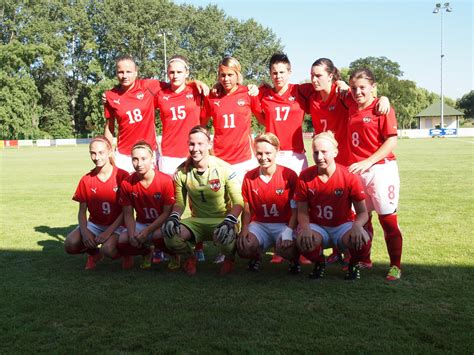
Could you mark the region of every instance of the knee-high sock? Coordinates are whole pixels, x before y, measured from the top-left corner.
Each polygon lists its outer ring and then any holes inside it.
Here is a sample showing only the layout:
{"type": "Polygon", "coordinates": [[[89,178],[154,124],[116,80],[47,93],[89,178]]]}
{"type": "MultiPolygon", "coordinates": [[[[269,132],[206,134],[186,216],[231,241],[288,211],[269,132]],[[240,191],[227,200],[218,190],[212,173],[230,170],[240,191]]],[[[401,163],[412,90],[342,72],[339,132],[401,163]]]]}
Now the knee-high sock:
{"type": "Polygon", "coordinates": [[[138,248],[134,247],[128,243],[118,243],[118,249],[121,255],[123,256],[127,255],[131,256],[138,255],[143,255],[141,256],[147,255],[150,251],[150,249],[146,247],[142,247],[138,248]]]}
{"type": "Polygon", "coordinates": [[[360,262],[367,262],[367,259],[368,260],[370,264],[370,255],[372,242],[370,239],[366,245],[365,245],[360,249],[353,249],[349,248],[350,254],[350,265],[356,265],[360,262]]]}
{"type": "Polygon", "coordinates": [[[175,255],[174,251],[173,253],[169,248],[167,248],[163,237],[158,239],[153,239],[153,243],[155,247],[156,250],[160,250],[170,255],[175,255]]]}
{"type": "Polygon", "coordinates": [[[318,246],[313,250],[309,252],[302,252],[301,255],[302,255],[309,260],[314,263],[324,263],[324,259],[321,246],[322,245],[318,246]]]}
{"type": "MultiPolygon", "coordinates": [[[[372,244],[371,242],[373,238],[374,232],[373,226],[372,223],[372,215],[373,214],[369,213],[369,218],[367,222],[364,226],[364,228],[367,232],[369,235],[371,241],[361,249],[355,253],[357,253],[356,259],[359,259],[354,263],[351,262],[352,266],[353,265],[357,264],[358,261],[363,262],[367,264],[371,264],[371,248],[372,244]]],[[[352,248],[350,251],[352,256],[352,248]]]]}
{"type": "Polygon", "coordinates": [[[383,229],[388,253],[390,258],[390,263],[392,267],[394,265],[400,268],[403,241],[402,234],[399,227],[398,222],[397,215],[394,213],[387,215],[380,215],[379,220],[383,229]]]}

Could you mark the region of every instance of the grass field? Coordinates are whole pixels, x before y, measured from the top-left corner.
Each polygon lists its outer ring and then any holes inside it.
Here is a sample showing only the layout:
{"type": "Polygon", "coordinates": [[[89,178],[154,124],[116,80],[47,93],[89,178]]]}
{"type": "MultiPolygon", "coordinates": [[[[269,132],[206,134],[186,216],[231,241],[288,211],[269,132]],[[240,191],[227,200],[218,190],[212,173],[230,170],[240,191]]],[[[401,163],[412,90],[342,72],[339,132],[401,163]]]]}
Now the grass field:
{"type": "Polygon", "coordinates": [[[302,275],[292,277],[286,274],[286,265],[264,264],[261,273],[250,273],[245,270],[245,261],[239,260],[236,272],[223,278],[217,276],[217,267],[211,262],[217,251],[209,244],[205,249],[208,262],[199,265],[197,277],[190,278],[181,272],[168,272],[162,263],[148,272],[137,269],[122,271],[118,262],[103,261],[93,273],[84,271],[85,256],[67,256],[63,250],[64,237],[77,223],[77,204],[70,199],[79,179],[91,167],[86,146],[63,148],[26,148],[1,151],[0,254],[0,353],[240,353],[473,353],[474,306],[473,195],[474,139],[420,139],[416,140],[399,140],[397,151],[402,185],[399,218],[404,235],[403,279],[389,284],[383,280],[389,264],[381,231],[377,223],[373,251],[374,269],[364,272],[359,282],[345,282],[339,266],[329,266],[324,279],[314,282],[306,278],[312,267],[305,266],[302,275]]]}

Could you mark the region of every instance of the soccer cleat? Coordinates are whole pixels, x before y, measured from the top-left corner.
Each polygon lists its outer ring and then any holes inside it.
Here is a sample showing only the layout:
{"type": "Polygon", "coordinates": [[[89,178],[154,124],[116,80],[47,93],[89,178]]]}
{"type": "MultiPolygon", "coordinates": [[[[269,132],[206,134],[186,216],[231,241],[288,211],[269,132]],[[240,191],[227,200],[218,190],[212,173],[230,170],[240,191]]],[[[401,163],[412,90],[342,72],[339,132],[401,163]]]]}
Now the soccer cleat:
{"type": "Polygon", "coordinates": [[[196,274],[197,270],[196,266],[197,262],[197,260],[195,256],[192,256],[188,258],[182,266],[184,271],[190,276],[192,276],[196,274]]]}
{"type": "Polygon", "coordinates": [[[301,271],[301,267],[299,261],[290,263],[288,270],[288,273],[292,275],[296,275],[300,273],[301,271]]]}
{"type": "Polygon", "coordinates": [[[305,256],[301,255],[300,255],[299,259],[299,263],[302,265],[308,265],[312,264],[311,260],[307,259],[305,256]]]}
{"type": "Polygon", "coordinates": [[[327,265],[328,264],[331,264],[336,263],[342,260],[342,258],[340,254],[338,253],[334,253],[334,252],[328,256],[326,260],[327,265]]]}
{"type": "Polygon", "coordinates": [[[168,269],[172,270],[176,270],[180,268],[180,256],[178,255],[174,255],[173,257],[172,255],[168,264],[168,269]]]}
{"type": "Polygon", "coordinates": [[[85,270],[92,270],[96,268],[96,264],[103,259],[103,254],[99,253],[96,253],[98,254],[88,256],[87,261],[85,266],[85,270]]]}
{"type": "Polygon", "coordinates": [[[386,280],[389,281],[395,281],[400,279],[401,277],[401,269],[394,265],[392,266],[391,266],[386,276],[386,280]]]}
{"type": "Polygon", "coordinates": [[[224,262],[225,258],[225,255],[220,253],[216,256],[216,257],[214,261],[215,264],[219,264],[224,262]]]}
{"type": "Polygon", "coordinates": [[[361,270],[366,269],[371,269],[373,266],[372,262],[367,262],[361,261],[357,264],[361,270]]]}
{"type": "Polygon", "coordinates": [[[160,250],[156,250],[153,255],[152,263],[154,264],[158,264],[164,261],[165,255],[164,257],[164,252],[160,250]]]}
{"type": "Polygon", "coordinates": [[[247,268],[248,271],[256,272],[260,271],[261,259],[252,259],[250,260],[249,260],[247,268]]]}
{"type": "Polygon", "coordinates": [[[142,269],[150,269],[152,265],[152,259],[153,257],[151,252],[142,257],[142,261],[140,267],[142,269]]]}
{"type": "Polygon", "coordinates": [[[123,270],[127,270],[132,268],[134,264],[134,260],[133,256],[127,255],[122,257],[122,268],[123,270]]]}
{"type": "Polygon", "coordinates": [[[270,262],[274,264],[279,264],[283,262],[284,260],[284,258],[280,256],[275,253],[274,253],[270,262]]]}
{"type": "Polygon", "coordinates": [[[348,268],[347,272],[344,279],[347,280],[356,280],[360,279],[360,269],[359,265],[349,265],[348,268]]]}
{"type": "Polygon", "coordinates": [[[203,250],[201,249],[196,249],[194,253],[196,257],[198,262],[204,262],[205,260],[205,255],[203,250]]]}
{"type": "Polygon", "coordinates": [[[227,274],[233,271],[234,265],[234,260],[233,260],[226,258],[223,263],[221,267],[220,272],[219,274],[222,276],[227,274]]]}
{"type": "Polygon", "coordinates": [[[323,263],[316,263],[312,272],[310,273],[308,277],[311,279],[319,279],[323,278],[325,270],[325,264],[323,263]]]}
{"type": "Polygon", "coordinates": [[[343,271],[347,271],[349,269],[349,265],[351,257],[350,254],[344,254],[344,256],[342,260],[342,269],[343,271]]]}

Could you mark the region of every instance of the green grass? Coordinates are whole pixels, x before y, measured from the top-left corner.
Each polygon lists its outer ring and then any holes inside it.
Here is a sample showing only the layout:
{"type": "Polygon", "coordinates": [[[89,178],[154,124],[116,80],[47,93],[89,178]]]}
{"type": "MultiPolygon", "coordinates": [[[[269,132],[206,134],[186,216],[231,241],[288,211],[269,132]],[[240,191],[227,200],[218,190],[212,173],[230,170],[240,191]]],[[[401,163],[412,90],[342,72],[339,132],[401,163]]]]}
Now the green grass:
{"type": "Polygon", "coordinates": [[[388,267],[388,259],[381,231],[377,223],[373,251],[374,269],[363,272],[360,282],[343,282],[343,273],[338,266],[329,266],[324,280],[313,282],[305,277],[311,268],[306,266],[303,275],[291,277],[286,274],[286,266],[264,263],[261,273],[248,273],[241,259],[235,273],[223,278],[217,276],[217,267],[211,262],[217,251],[210,245],[206,245],[207,262],[199,265],[198,274],[193,279],[180,272],[168,272],[163,264],[150,271],[133,270],[122,271],[118,262],[103,261],[93,273],[84,271],[85,256],[67,256],[63,250],[64,236],[76,225],[77,205],[71,198],[79,178],[91,167],[86,146],[66,148],[28,148],[1,150],[0,256],[0,353],[44,352],[49,353],[150,353],[473,353],[474,304],[472,294],[474,287],[473,219],[474,139],[422,139],[418,140],[400,140],[397,150],[402,185],[399,218],[404,237],[403,279],[393,284],[383,281],[388,267]]]}

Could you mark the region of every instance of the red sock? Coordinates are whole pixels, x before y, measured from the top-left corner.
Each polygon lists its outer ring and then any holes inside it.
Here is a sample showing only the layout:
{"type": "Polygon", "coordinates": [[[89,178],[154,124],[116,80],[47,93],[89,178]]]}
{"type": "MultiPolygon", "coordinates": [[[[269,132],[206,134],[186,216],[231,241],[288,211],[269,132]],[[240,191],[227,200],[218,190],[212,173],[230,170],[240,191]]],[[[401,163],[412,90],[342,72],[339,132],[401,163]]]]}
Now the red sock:
{"type": "Polygon", "coordinates": [[[359,250],[353,249],[349,249],[350,253],[350,265],[356,265],[361,261],[365,263],[368,259],[370,263],[370,258],[371,246],[372,242],[370,239],[369,242],[360,249],[359,250]]]}
{"type": "Polygon", "coordinates": [[[158,238],[160,239],[153,239],[153,243],[155,247],[155,250],[160,250],[169,255],[175,255],[175,253],[171,251],[167,248],[163,238],[158,238]]]}
{"type": "Polygon", "coordinates": [[[147,255],[150,251],[150,249],[145,247],[138,248],[134,247],[128,243],[118,243],[118,249],[121,255],[123,256],[128,255],[132,256],[137,255],[143,255],[141,256],[147,255]]]}
{"type": "MultiPolygon", "coordinates": [[[[356,265],[355,264],[360,261],[370,265],[371,261],[371,242],[373,238],[374,232],[374,231],[372,223],[372,215],[373,214],[369,213],[369,218],[367,222],[364,226],[364,228],[367,232],[369,235],[371,241],[360,250],[355,252],[359,254],[355,257],[358,259],[356,263],[352,264],[352,262],[351,261],[351,265],[356,265]]],[[[352,254],[352,249],[351,252],[352,254]]]]}
{"type": "Polygon", "coordinates": [[[98,248],[95,248],[91,249],[86,249],[85,251],[88,255],[93,256],[99,253],[100,252],[98,248]]]}
{"type": "Polygon", "coordinates": [[[195,249],[196,250],[203,250],[203,243],[202,241],[197,243],[196,242],[195,249]]]}
{"type": "Polygon", "coordinates": [[[400,268],[402,249],[403,240],[401,232],[398,224],[397,217],[396,213],[386,215],[380,215],[379,220],[383,229],[388,252],[390,259],[390,263],[392,267],[394,265],[400,268]]]}
{"type": "Polygon", "coordinates": [[[324,258],[322,252],[322,248],[320,245],[313,250],[309,252],[302,252],[301,255],[302,255],[309,260],[314,263],[324,263],[324,258]]]}

